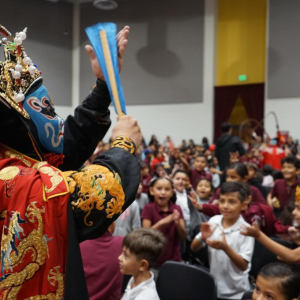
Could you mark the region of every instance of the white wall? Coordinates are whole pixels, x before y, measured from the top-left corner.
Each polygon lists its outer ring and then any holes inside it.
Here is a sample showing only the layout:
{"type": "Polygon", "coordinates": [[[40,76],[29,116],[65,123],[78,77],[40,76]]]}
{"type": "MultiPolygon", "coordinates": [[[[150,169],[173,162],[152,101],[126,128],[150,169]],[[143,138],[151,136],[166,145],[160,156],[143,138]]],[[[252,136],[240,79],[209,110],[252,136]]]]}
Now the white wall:
{"type": "MultiPolygon", "coordinates": [[[[275,118],[271,115],[267,116],[270,111],[271,112],[274,112],[277,116],[280,130],[289,131],[289,132],[293,139],[300,139],[300,130],[299,132],[300,124],[300,120],[299,116],[300,110],[300,98],[295,97],[285,98],[278,98],[272,99],[268,98],[268,75],[267,75],[265,96],[265,117],[266,115],[265,124],[265,129],[271,137],[276,137],[276,125],[275,118]]],[[[269,70],[268,66],[269,42],[269,33],[270,13],[269,9],[270,7],[270,3],[268,3],[268,13],[267,36],[267,49],[266,70],[269,70]]]]}
{"type": "MultiPolygon", "coordinates": [[[[193,139],[197,143],[201,143],[202,137],[207,136],[211,142],[213,134],[213,119],[214,63],[215,21],[215,5],[216,0],[205,0],[204,36],[204,57],[203,102],[195,104],[152,105],[141,105],[127,106],[127,110],[128,114],[136,118],[140,124],[145,140],[149,141],[151,135],[155,134],[161,143],[167,135],[170,135],[175,144],[180,144],[182,139],[193,139]]],[[[65,118],[68,114],[72,113],[73,108],[69,107],[56,106],[56,110],[58,114],[65,118]]],[[[111,106],[111,117],[113,126],[116,122],[116,114],[111,106]]],[[[111,134],[111,128],[104,140],[106,142],[111,134]]]]}
{"type": "MultiPolygon", "coordinates": [[[[280,130],[285,130],[289,132],[293,139],[300,139],[300,116],[299,118],[300,112],[300,98],[286,98],[282,99],[266,99],[265,104],[265,114],[271,111],[275,112],[278,118],[278,122],[279,124],[280,130]]],[[[266,118],[265,123],[265,128],[268,134],[273,138],[276,134],[276,124],[274,119],[271,115],[266,118]]]]}

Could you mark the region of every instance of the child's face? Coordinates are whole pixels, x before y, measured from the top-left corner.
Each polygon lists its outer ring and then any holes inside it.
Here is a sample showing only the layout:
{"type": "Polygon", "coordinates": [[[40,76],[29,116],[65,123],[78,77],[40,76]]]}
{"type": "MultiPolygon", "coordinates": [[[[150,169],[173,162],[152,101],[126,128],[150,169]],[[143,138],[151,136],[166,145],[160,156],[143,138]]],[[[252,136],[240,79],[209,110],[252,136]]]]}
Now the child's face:
{"type": "Polygon", "coordinates": [[[123,247],[121,255],[118,258],[120,268],[120,272],[123,274],[135,276],[139,272],[141,265],[141,261],[137,259],[136,255],[130,252],[128,248],[124,247],[123,247]]]}
{"type": "Polygon", "coordinates": [[[245,210],[247,206],[247,202],[241,202],[238,196],[238,192],[231,192],[233,193],[222,194],[220,195],[219,204],[219,208],[220,212],[223,216],[224,219],[233,221],[238,219],[241,212],[241,211],[245,210]]]}
{"type": "Polygon", "coordinates": [[[194,166],[197,171],[203,171],[207,164],[206,158],[204,157],[196,157],[195,161],[194,162],[194,166]]]}
{"type": "Polygon", "coordinates": [[[298,176],[298,172],[299,170],[292,164],[288,163],[284,163],[282,166],[282,172],[284,179],[288,180],[291,179],[296,178],[297,174],[298,176]]]}
{"type": "Polygon", "coordinates": [[[226,182],[236,182],[243,181],[242,177],[237,173],[235,169],[228,169],[226,172],[226,182]]]}
{"type": "Polygon", "coordinates": [[[156,169],[156,174],[157,172],[158,176],[162,176],[160,175],[164,170],[163,166],[158,166],[156,169]]]}
{"type": "Polygon", "coordinates": [[[181,193],[184,191],[185,187],[185,183],[187,175],[184,173],[179,172],[178,174],[177,172],[173,179],[173,182],[175,190],[176,190],[181,193]]]}
{"type": "Polygon", "coordinates": [[[154,197],[154,201],[161,207],[165,207],[168,206],[170,200],[174,192],[174,191],[170,182],[170,181],[164,178],[160,178],[162,179],[158,179],[153,186],[149,188],[150,194],[154,197]]]}
{"type": "Polygon", "coordinates": [[[247,167],[248,171],[248,179],[252,179],[256,177],[256,173],[255,169],[254,169],[251,167],[247,167]]]}
{"type": "Polygon", "coordinates": [[[274,280],[273,278],[266,278],[259,275],[257,279],[254,291],[252,297],[253,300],[286,300],[286,297],[279,291],[278,286],[274,280]]]}
{"type": "Polygon", "coordinates": [[[292,213],[298,226],[300,226],[300,204],[299,202],[295,202],[295,207],[292,213]]]}
{"type": "Polygon", "coordinates": [[[211,185],[207,180],[201,180],[198,184],[196,188],[196,192],[201,199],[208,199],[211,195],[212,192],[211,185]]]}
{"type": "Polygon", "coordinates": [[[143,177],[148,175],[149,173],[149,168],[145,167],[147,168],[142,169],[141,172],[141,176],[143,177]]]}

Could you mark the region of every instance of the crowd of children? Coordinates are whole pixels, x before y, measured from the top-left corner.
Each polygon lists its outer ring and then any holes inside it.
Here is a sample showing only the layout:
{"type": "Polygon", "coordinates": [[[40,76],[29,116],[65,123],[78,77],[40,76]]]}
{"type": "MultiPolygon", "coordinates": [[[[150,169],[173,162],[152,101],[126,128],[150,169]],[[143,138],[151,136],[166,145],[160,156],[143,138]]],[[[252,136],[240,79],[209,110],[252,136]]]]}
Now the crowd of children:
{"type": "MultiPolygon", "coordinates": [[[[237,153],[230,153],[230,165],[222,171],[214,154],[215,146],[209,144],[205,137],[203,145],[196,145],[192,139],[188,143],[184,141],[176,148],[169,136],[161,145],[156,137],[152,136],[150,143],[141,150],[141,182],[134,202],[117,221],[113,232],[109,232],[109,238],[125,236],[122,248],[118,240],[120,251],[118,258],[122,274],[132,275],[122,299],[146,299],[159,299],[154,282],[163,263],[170,260],[191,264],[199,263],[195,255],[202,247],[207,247],[210,272],[216,280],[218,299],[241,299],[245,292],[254,288],[252,299],[286,299],[293,300],[298,299],[300,292],[300,276],[291,266],[300,263],[300,226],[300,163],[297,150],[288,151],[289,145],[277,145],[285,154],[281,161],[281,170],[265,163],[265,151],[271,146],[254,141],[241,158],[237,153]],[[249,274],[255,243],[255,239],[289,265],[282,263],[275,263],[264,267],[255,280],[250,283],[249,274]],[[271,238],[276,235],[294,245],[294,250],[277,243],[271,238]]],[[[90,289],[88,278],[90,272],[88,265],[86,269],[89,291],[93,291],[94,285],[90,289]]],[[[104,151],[105,145],[101,145],[96,151],[104,151]]],[[[83,255],[87,246],[83,245],[83,255]]],[[[106,299],[119,299],[112,296],[106,299]]],[[[90,299],[104,299],[96,297],[90,299]]]]}

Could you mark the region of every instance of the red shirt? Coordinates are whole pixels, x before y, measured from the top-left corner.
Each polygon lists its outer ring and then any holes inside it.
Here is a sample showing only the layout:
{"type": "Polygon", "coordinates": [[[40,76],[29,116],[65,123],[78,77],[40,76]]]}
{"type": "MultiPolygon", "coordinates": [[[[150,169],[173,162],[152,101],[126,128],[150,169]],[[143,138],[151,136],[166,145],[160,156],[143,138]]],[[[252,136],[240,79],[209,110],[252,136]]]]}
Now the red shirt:
{"type": "Polygon", "coordinates": [[[194,189],[196,190],[197,185],[198,181],[202,178],[205,178],[211,181],[212,181],[212,175],[203,170],[204,171],[198,171],[194,169],[191,169],[190,171],[189,178],[190,176],[190,181],[194,189]]]}
{"type": "Polygon", "coordinates": [[[277,170],[281,170],[281,160],[286,157],[284,150],[281,149],[276,146],[269,146],[264,149],[263,148],[262,154],[264,158],[264,164],[268,164],[272,166],[273,168],[277,170]]]}
{"type": "Polygon", "coordinates": [[[280,210],[282,211],[289,201],[293,196],[295,193],[296,188],[300,183],[299,179],[297,178],[293,184],[294,185],[288,186],[285,179],[279,179],[275,181],[275,184],[272,190],[271,189],[271,194],[272,198],[275,197],[277,197],[280,203],[280,210]]]}
{"type": "MultiPolygon", "coordinates": [[[[182,261],[180,250],[181,241],[175,226],[175,222],[170,222],[159,229],[164,234],[167,239],[167,244],[165,249],[162,255],[155,265],[159,266],[165,262],[169,260],[176,261],[182,261]]],[[[154,202],[151,203],[147,204],[144,208],[142,212],[141,218],[146,219],[151,221],[152,226],[162,219],[169,215],[173,213],[174,209],[178,210],[180,214],[180,218],[183,219],[182,209],[177,205],[170,202],[168,211],[164,211],[154,202]]]]}
{"type": "Polygon", "coordinates": [[[108,300],[119,300],[121,295],[121,291],[123,276],[120,271],[118,257],[122,251],[122,243],[124,237],[118,236],[113,236],[108,230],[104,235],[96,239],[84,241],[80,245],[86,280],[90,299],[95,300],[103,299],[108,300]]]}

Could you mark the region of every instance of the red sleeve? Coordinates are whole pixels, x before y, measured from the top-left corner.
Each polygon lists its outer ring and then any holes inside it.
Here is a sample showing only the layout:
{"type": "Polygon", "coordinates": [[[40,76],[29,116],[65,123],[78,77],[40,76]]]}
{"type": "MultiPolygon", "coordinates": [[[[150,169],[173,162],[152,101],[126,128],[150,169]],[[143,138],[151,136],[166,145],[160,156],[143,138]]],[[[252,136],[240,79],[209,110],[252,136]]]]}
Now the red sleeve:
{"type": "Polygon", "coordinates": [[[217,205],[207,204],[203,204],[202,207],[203,207],[202,209],[202,213],[203,213],[208,216],[211,217],[215,215],[216,215],[220,214],[219,207],[217,205]]]}
{"type": "Polygon", "coordinates": [[[273,229],[276,234],[288,234],[288,229],[290,226],[283,225],[280,220],[278,220],[275,216],[273,212],[272,213],[272,219],[273,225],[273,229]]]}
{"type": "Polygon", "coordinates": [[[150,220],[153,224],[152,211],[151,206],[148,204],[146,204],[143,209],[142,211],[141,218],[141,219],[145,219],[150,220]]]}
{"type": "Polygon", "coordinates": [[[212,204],[214,200],[218,200],[220,195],[220,188],[218,188],[212,197],[209,201],[210,204],[212,204]]]}

